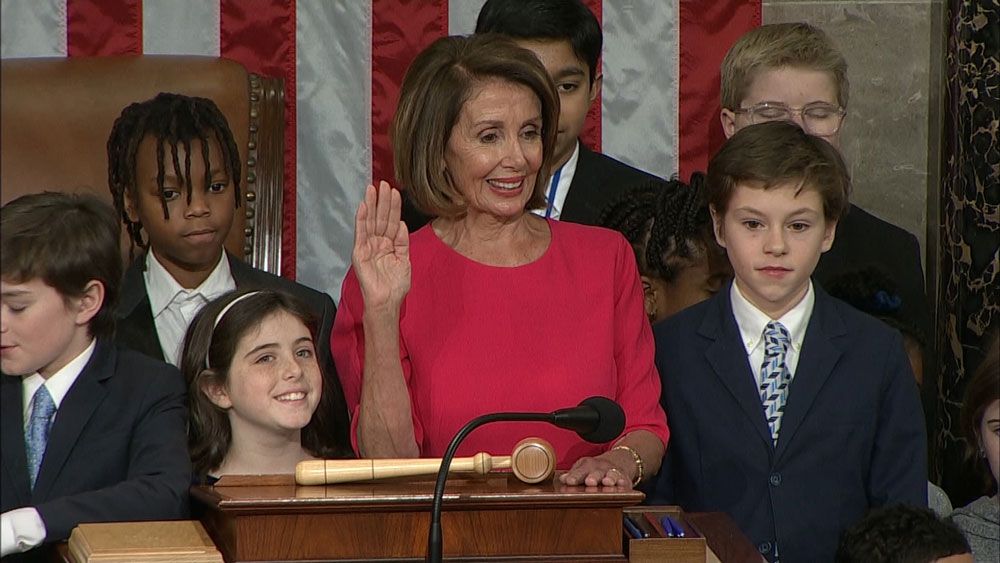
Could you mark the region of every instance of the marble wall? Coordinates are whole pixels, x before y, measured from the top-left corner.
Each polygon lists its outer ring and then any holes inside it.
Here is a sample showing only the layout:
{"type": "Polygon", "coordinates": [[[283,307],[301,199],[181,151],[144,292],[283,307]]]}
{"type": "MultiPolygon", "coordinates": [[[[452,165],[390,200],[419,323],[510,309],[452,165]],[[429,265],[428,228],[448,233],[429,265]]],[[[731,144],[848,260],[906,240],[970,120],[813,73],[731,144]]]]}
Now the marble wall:
{"type": "MultiPolygon", "coordinates": [[[[854,202],[864,209],[912,232],[920,241],[925,264],[937,264],[936,249],[942,120],[941,100],[945,38],[943,0],[879,0],[875,1],[799,0],[763,0],[762,23],[804,21],[816,25],[831,35],[848,60],[851,89],[847,120],[842,135],[844,153],[854,179],[854,202]]],[[[928,284],[928,294],[933,295],[933,284],[928,284]]]]}

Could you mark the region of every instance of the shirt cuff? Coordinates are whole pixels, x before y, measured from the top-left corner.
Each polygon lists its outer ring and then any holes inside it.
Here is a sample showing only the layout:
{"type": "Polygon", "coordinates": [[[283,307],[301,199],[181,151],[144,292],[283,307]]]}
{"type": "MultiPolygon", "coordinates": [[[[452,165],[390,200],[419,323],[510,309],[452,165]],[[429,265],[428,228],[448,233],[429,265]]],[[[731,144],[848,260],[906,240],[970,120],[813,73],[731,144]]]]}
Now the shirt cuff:
{"type": "Polygon", "coordinates": [[[6,512],[0,515],[0,557],[5,557],[11,554],[25,552],[41,544],[46,536],[45,526],[37,510],[32,507],[25,507],[6,512]]]}

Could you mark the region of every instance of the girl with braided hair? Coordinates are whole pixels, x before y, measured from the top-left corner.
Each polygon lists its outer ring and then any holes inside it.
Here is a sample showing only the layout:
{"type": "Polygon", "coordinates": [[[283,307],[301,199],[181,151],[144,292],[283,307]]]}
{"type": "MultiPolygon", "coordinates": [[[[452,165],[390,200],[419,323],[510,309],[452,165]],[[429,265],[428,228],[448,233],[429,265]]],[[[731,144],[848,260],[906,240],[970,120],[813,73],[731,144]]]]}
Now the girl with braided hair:
{"type": "Polygon", "coordinates": [[[714,240],[708,207],[702,192],[704,176],[696,172],[688,185],[677,179],[648,181],[632,187],[617,201],[605,208],[600,221],[601,225],[621,232],[630,243],[635,253],[644,292],[644,307],[650,322],[655,323],[687,307],[706,299],[719,290],[732,271],[723,251],[714,240]]]}

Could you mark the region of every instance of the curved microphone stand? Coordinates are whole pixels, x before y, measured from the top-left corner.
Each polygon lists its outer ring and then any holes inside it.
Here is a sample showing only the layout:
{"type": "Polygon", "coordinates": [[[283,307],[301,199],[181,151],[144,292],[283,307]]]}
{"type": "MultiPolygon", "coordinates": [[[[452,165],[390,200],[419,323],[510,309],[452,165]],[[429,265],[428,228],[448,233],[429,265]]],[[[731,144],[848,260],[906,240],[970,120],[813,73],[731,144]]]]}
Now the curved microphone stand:
{"type": "Polygon", "coordinates": [[[450,443],[441,462],[436,481],[432,505],[431,520],[428,539],[428,546],[427,561],[438,563],[442,561],[442,545],[441,512],[444,491],[451,462],[461,442],[475,429],[485,424],[504,421],[529,422],[533,421],[544,422],[552,422],[552,413],[494,413],[480,416],[472,420],[459,430],[450,443]]]}

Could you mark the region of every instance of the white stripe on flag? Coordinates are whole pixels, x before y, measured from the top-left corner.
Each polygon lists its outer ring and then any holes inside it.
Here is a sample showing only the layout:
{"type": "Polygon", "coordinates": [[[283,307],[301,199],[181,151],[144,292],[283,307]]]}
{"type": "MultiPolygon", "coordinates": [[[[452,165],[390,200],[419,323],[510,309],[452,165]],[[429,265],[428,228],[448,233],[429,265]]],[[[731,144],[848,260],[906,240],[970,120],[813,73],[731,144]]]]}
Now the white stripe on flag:
{"type": "Polygon", "coordinates": [[[602,113],[602,151],[656,175],[669,176],[677,172],[678,138],[678,75],[679,29],[677,4],[656,1],[626,2],[604,1],[603,6],[603,27],[604,31],[602,113]]]}
{"type": "Polygon", "coordinates": [[[219,0],[144,0],[142,4],[143,36],[143,54],[201,55],[210,56],[220,56],[220,5],[219,0]]]}
{"type": "Polygon", "coordinates": [[[66,0],[35,0],[29,1],[3,0],[0,17],[0,58],[31,57],[58,57],[67,55],[67,43],[66,0]]]}
{"type": "Polygon", "coordinates": [[[449,32],[450,35],[468,35],[474,32],[479,11],[486,0],[452,0],[448,2],[449,32]]]}
{"type": "Polygon", "coordinates": [[[371,100],[371,0],[348,2],[296,2],[297,131],[297,238],[296,279],[301,283],[328,293],[339,303],[340,287],[350,263],[354,226],[354,214],[370,179],[372,167],[371,100]]]}

